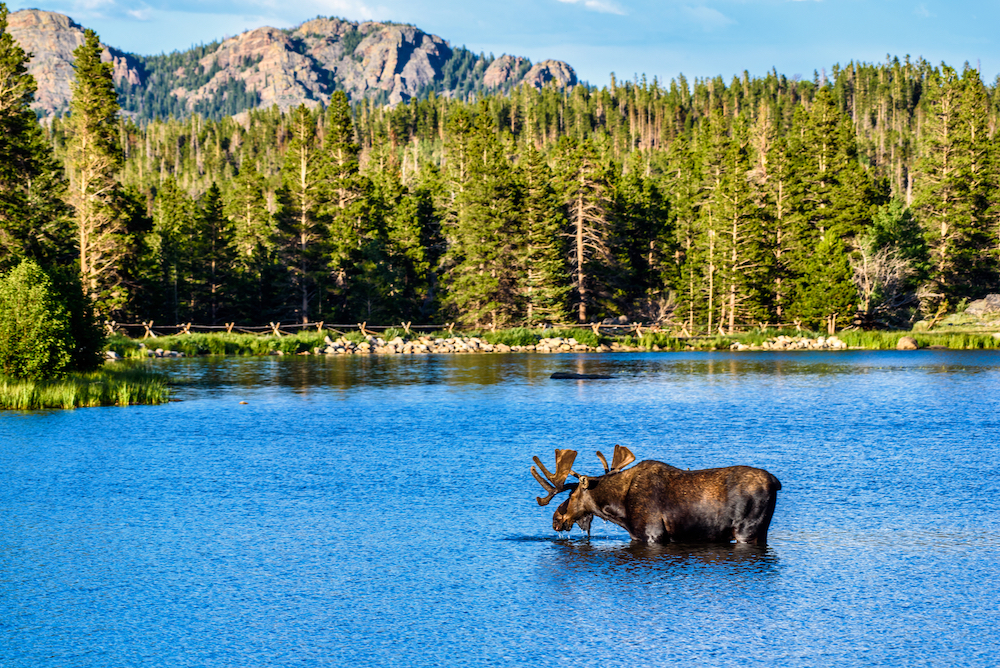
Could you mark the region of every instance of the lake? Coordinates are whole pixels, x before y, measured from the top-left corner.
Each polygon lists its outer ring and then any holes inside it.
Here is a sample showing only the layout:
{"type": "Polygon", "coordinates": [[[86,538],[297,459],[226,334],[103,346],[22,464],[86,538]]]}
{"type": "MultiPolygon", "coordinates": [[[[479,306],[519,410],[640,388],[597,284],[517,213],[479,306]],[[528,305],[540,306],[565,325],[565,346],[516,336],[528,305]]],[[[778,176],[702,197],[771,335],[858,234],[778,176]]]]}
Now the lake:
{"type": "Polygon", "coordinates": [[[569,664],[647,666],[996,665],[1000,642],[1000,562],[997,545],[1000,498],[1000,353],[964,351],[846,352],[215,358],[165,360],[157,364],[180,381],[175,403],[159,406],[0,414],[0,667],[66,666],[552,666],[569,664]],[[556,534],[529,469],[534,454],[552,468],[555,448],[578,449],[576,471],[600,473],[596,450],[609,454],[619,442],[638,456],[692,469],[738,464],[765,467],[783,482],[767,546],[632,545],[622,529],[595,519],[592,534],[556,534]],[[612,380],[550,380],[554,371],[612,374],[612,380]]]}

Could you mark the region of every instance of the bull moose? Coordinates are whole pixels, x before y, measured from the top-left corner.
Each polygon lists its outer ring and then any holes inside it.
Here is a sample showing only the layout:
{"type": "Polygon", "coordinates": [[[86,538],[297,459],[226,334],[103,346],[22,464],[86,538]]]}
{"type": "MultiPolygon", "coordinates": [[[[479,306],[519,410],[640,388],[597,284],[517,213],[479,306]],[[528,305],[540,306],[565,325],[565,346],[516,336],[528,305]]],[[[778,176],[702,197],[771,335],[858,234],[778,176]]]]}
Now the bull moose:
{"type": "Polygon", "coordinates": [[[602,476],[581,475],[572,470],[577,451],[556,449],[556,472],[550,473],[536,455],[533,460],[544,474],[543,479],[533,465],[530,472],[547,492],[547,496],[537,498],[538,504],[545,507],[558,492],[569,491],[570,495],[553,513],[553,528],[557,531],[569,531],[574,523],[589,534],[594,515],[624,528],[633,540],[650,543],[689,542],[736,542],[764,545],[781,484],[775,476],[764,470],[747,466],[739,466],[691,471],[679,469],[659,461],[646,460],[626,469],[636,458],[627,448],[616,444],[611,467],[599,450],[596,454],[606,471],[602,476]],[[577,477],[578,483],[565,483],[569,476],[577,477]]]}

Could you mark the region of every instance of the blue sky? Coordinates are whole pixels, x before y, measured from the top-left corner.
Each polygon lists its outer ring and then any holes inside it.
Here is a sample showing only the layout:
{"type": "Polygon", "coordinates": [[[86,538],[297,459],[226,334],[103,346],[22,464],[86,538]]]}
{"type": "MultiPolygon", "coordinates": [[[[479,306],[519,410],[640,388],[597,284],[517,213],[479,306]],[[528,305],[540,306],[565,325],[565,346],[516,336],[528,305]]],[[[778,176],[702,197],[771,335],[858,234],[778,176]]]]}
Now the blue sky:
{"type": "Polygon", "coordinates": [[[173,51],[266,25],[286,29],[318,15],[406,22],[477,52],[524,55],[535,61],[551,58],[569,61],[581,78],[599,86],[607,85],[611,71],[621,80],[644,74],[666,81],[682,73],[689,78],[721,75],[727,80],[745,69],[758,76],[774,67],[780,73],[811,78],[814,71],[851,60],[882,61],[887,54],[919,56],[959,68],[967,61],[980,66],[984,81],[991,82],[1000,71],[1000,0],[977,2],[889,0],[554,0],[507,0],[491,3],[462,0],[187,0],[52,0],[46,3],[7,1],[11,10],[33,7],[66,13],[85,26],[95,29],[105,43],[133,53],[148,54],[173,51]]]}

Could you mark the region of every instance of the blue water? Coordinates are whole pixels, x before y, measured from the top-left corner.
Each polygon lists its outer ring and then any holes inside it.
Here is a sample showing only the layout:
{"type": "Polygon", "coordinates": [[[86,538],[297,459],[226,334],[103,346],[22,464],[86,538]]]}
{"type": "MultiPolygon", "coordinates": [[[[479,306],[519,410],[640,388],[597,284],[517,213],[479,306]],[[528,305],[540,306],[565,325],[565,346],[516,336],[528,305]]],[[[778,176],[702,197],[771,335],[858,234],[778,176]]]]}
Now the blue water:
{"type": "Polygon", "coordinates": [[[271,358],[172,360],[160,364],[183,383],[166,406],[0,414],[0,667],[59,666],[552,666],[569,664],[643,666],[996,665],[1000,642],[1000,560],[996,541],[1000,516],[1000,354],[924,351],[906,353],[737,353],[461,356],[405,358],[271,358]],[[551,512],[533,501],[542,491],[529,474],[532,454],[552,463],[554,447],[578,449],[577,471],[600,472],[594,450],[609,453],[615,443],[686,469],[745,463],[770,470],[783,482],[767,548],[740,546],[634,546],[620,529],[595,519],[593,537],[551,531],[551,512]],[[613,381],[550,381],[552,371],[612,373],[613,381]]]}

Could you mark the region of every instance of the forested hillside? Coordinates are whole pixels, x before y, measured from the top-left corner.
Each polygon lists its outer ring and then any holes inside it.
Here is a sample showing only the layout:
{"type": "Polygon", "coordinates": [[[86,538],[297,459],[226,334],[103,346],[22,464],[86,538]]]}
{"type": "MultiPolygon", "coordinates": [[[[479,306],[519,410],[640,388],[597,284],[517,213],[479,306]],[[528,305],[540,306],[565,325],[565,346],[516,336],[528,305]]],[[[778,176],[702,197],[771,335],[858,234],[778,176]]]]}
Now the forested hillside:
{"type": "MultiPolygon", "coordinates": [[[[105,162],[115,194],[96,208],[117,226],[105,238],[104,265],[90,265],[89,284],[103,316],[117,320],[208,323],[324,320],[337,323],[456,322],[482,327],[597,320],[621,315],[696,333],[778,323],[841,327],[899,325],[960,306],[961,302],[998,289],[996,86],[985,87],[975,69],[893,60],[880,64],[850,63],[807,82],[778,75],[688,81],[615,81],[601,89],[520,86],[473,103],[431,95],[388,108],[364,100],[352,107],[340,90],[325,107],[254,111],[242,122],[198,116],[139,125],[118,116],[105,162]]],[[[82,200],[69,189],[57,200],[31,210],[31,226],[5,214],[1,256],[4,269],[26,254],[64,267],[80,257],[82,200]]],[[[83,126],[71,115],[44,130],[55,160],[73,174],[80,171],[79,141],[83,126]]]]}

